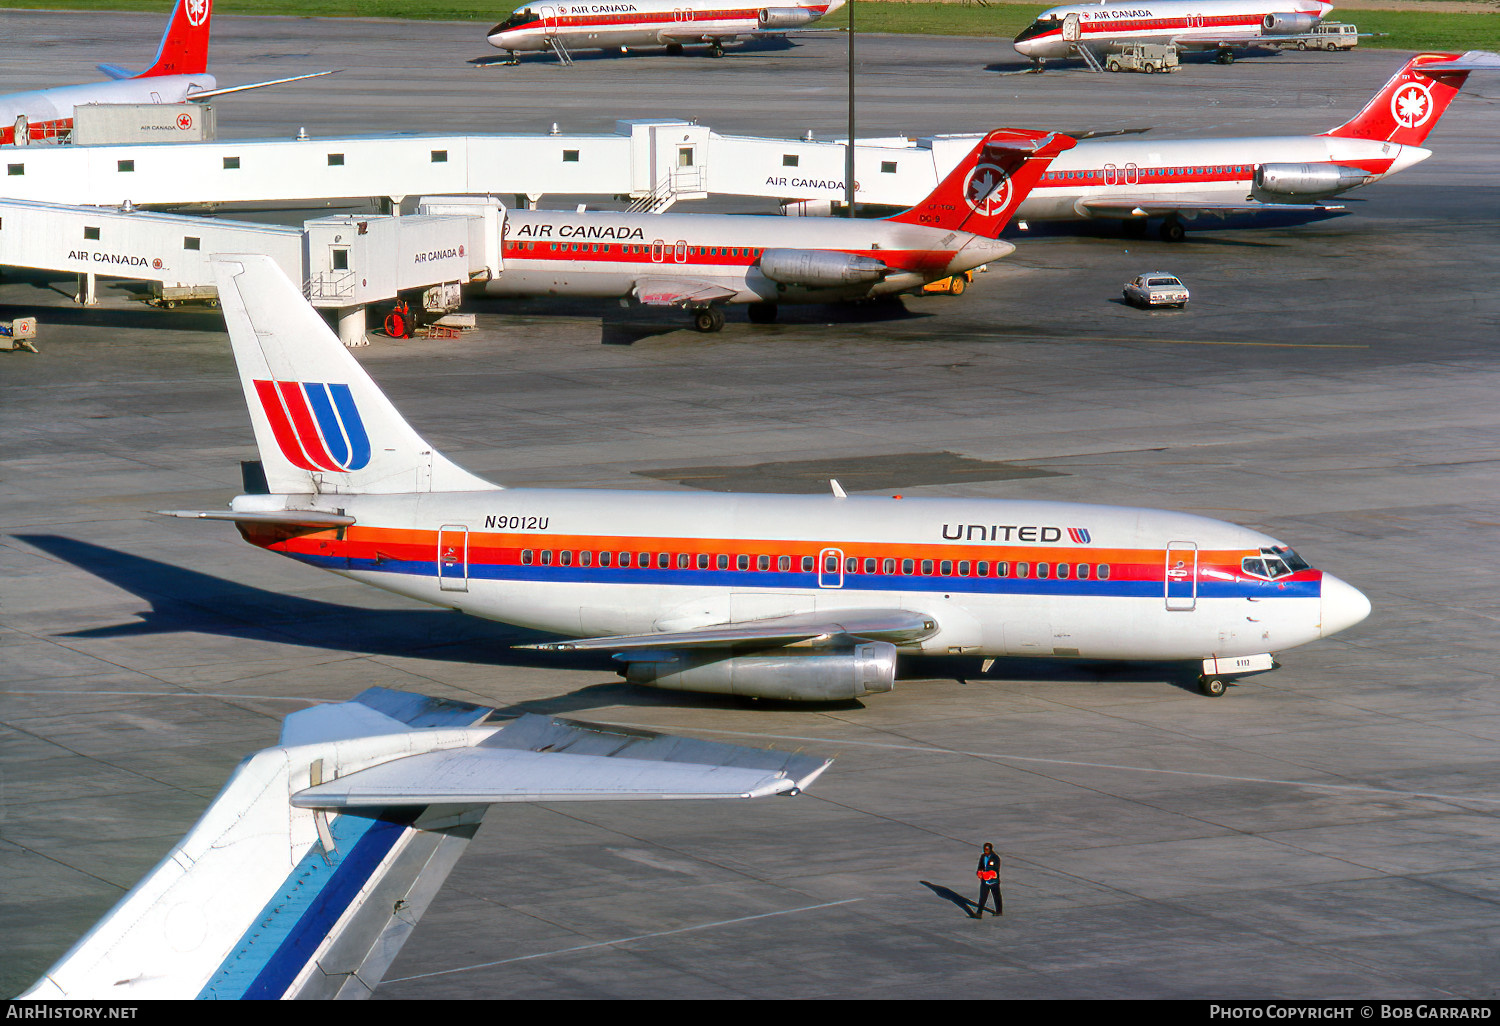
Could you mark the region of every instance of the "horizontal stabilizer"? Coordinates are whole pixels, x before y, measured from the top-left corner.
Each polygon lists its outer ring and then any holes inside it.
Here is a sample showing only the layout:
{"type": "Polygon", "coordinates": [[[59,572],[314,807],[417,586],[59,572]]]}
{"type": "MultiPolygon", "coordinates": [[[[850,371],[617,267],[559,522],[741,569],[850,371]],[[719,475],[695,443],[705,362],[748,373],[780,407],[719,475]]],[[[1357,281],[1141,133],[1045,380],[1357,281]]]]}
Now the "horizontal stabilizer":
{"type": "MultiPolygon", "coordinates": [[[[344,809],[437,804],[481,804],[527,802],[760,797],[800,789],[803,783],[786,772],[705,764],[653,762],[599,755],[493,749],[482,746],[413,756],[355,772],[293,794],[291,803],[298,808],[344,809]]],[[[822,760],[805,760],[808,780],[823,769],[822,760]]]]}
{"type": "Polygon", "coordinates": [[[1500,53],[1478,50],[1471,50],[1450,61],[1421,64],[1421,71],[1425,74],[1466,71],[1500,71],[1500,53]]]}
{"type": "Polygon", "coordinates": [[[191,101],[197,102],[220,96],[272,86],[335,74],[342,69],[337,69],[274,80],[217,89],[192,92],[186,98],[191,101]]]}
{"type": "Polygon", "coordinates": [[[22,997],[32,999],[72,1000],[352,998],[372,994],[477,829],[488,803],[543,800],[742,797],[798,792],[829,765],[822,758],[528,715],[503,726],[480,725],[493,710],[468,703],[372,688],[351,702],[318,706],[286,717],[281,744],[245,759],[188,835],[22,997]]]}
{"type": "Polygon", "coordinates": [[[223,520],[241,523],[332,528],[354,524],[356,520],[351,516],[320,511],[306,511],[290,510],[255,512],[248,511],[240,512],[230,510],[208,511],[180,510],[155,511],[160,515],[191,519],[223,520]]]}
{"type": "Polygon", "coordinates": [[[852,610],[806,614],[714,625],[683,631],[597,637],[517,647],[549,651],[591,651],[654,648],[730,647],[756,644],[767,646],[852,636],[872,640],[883,640],[898,644],[919,640],[938,629],[934,618],[921,613],[904,610],[852,610]]]}
{"type": "Polygon", "coordinates": [[[671,278],[644,278],[636,282],[631,294],[641,305],[656,306],[671,306],[704,305],[732,298],[737,294],[734,290],[712,282],[691,279],[671,278]]]}

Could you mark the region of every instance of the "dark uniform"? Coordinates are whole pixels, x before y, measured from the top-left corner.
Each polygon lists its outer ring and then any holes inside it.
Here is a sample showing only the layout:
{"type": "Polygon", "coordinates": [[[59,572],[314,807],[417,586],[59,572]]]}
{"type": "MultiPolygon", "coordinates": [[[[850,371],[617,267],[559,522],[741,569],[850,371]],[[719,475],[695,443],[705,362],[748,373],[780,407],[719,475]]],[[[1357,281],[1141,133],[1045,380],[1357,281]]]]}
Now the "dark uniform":
{"type": "Polygon", "coordinates": [[[995,908],[992,914],[1003,915],[1003,899],[1000,889],[1000,879],[1001,859],[991,851],[986,851],[980,856],[976,873],[980,881],[980,895],[975,918],[982,918],[988,898],[993,895],[995,908]],[[995,874],[990,878],[989,873],[995,874]]]}

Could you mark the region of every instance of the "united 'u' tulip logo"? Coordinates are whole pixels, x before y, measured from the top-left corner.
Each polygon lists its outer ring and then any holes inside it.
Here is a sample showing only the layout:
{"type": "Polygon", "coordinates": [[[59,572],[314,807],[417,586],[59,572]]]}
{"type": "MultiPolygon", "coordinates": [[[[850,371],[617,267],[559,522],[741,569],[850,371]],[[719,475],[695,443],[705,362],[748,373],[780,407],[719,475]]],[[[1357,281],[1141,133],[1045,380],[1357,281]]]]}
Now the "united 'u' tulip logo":
{"type": "Polygon", "coordinates": [[[311,471],[348,472],[361,469],[369,463],[371,452],[369,439],[348,385],[304,382],[281,382],[255,379],[254,385],[279,447],[289,462],[301,469],[311,471]]]}

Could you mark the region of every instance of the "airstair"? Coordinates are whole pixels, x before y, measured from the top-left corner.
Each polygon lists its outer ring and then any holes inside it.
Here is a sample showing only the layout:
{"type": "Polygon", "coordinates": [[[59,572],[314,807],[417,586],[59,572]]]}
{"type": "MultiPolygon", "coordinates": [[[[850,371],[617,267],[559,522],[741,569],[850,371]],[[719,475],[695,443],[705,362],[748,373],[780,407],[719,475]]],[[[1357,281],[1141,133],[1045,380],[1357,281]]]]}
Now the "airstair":
{"type": "Polygon", "coordinates": [[[669,171],[657,184],[651,192],[632,201],[628,208],[629,213],[646,213],[653,214],[662,213],[674,205],[678,197],[674,175],[669,171]]]}
{"type": "Polygon", "coordinates": [[[572,65],[574,60],[560,37],[549,37],[546,41],[562,65],[572,65]]]}
{"type": "Polygon", "coordinates": [[[1088,46],[1075,42],[1072,46],[1073,53],[1081,58],[1092,72],[1102,73],[1104,69],[1098,58],[1088,46]]]}

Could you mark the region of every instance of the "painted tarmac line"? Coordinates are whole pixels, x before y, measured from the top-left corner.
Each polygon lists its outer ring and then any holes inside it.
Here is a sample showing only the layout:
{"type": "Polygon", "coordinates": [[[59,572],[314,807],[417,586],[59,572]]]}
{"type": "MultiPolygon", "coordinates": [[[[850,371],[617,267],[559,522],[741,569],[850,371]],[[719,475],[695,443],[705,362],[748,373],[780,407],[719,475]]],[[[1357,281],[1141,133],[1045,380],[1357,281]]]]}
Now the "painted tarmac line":
{"type": "Polygon", "coordinates": [[[1261,778],[1205,772],[1110,764],[1042,757],[1030,757],[1001,753],[950,749],[932,745],[904,745],[889,743],[723,730],[678,725],[674,727],[618,722],[614,726],[662,731],[683,730],[742,737],[876,748],[991,759],[999,761],[1033,763],[1128,772],[1201,778],[1240,783],[1250,783],[1364,793],[1375,795],[1454,802],[1500,804],[1500,798],[1480,795],[1460,795],[1423,791],[1411,791],[1365,785],[1327,783],[1271,778],[1261,778]]]}
{"type": "Polygon", "coordinates": [[[1225,346],[1238,346],[1317,349],[1370,349],[1368,344],[1295,343],[1249,340],[1208,340],[1172,339],[1145,337],[1075,336],[1054,336],[984,333],[973,333],[965,337],[998,339],[1008,341],[1040,343],[1129,344],[1163,344],[1225,346]]]}
{"type": "Polygon", "coordinates": [[[622,938],[596,942],[506,959],[384,980],[382,986],[396,983],[447,975],[565,954],[697,931],[796,913],[835,907],[865,900],[860,897],[788,909],[622,938]]]}

